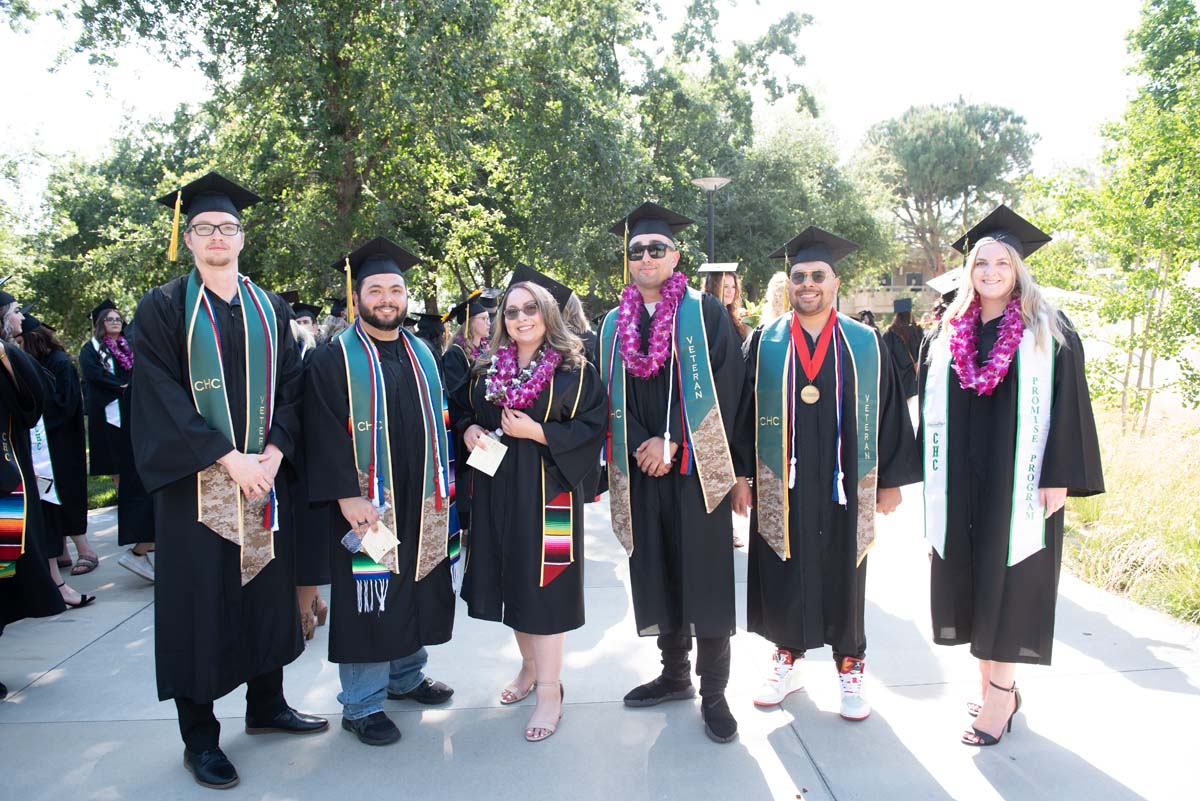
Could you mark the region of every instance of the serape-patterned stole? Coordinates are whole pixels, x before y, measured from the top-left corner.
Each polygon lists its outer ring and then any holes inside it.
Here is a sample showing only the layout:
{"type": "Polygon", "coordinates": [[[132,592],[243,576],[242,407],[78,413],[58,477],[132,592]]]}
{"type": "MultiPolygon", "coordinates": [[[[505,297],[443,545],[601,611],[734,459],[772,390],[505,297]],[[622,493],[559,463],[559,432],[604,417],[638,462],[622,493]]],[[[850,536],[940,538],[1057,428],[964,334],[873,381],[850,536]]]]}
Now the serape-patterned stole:
{"type": "Polygon", "coordinates": [[[363,550],[351,555],[351,566],[357,601],[357,609],[360,614],[375,612],[381,613],[385,611],[390,572],[388,568],[376,562],[363,550]]]}
{"type": "MultiPolygon", "coordinates": [[[[573,492],[563,491],[551,498],[546,497],[546,471],[543,463],[541,467],[541,491],[543,507],[542,554],[539,587],[546,587],[573,563],[573,492]]],[[[570,415],[567,419],[574,419],[581,396],[585,372],[579,371],[577,394],[570,415]]],[[[554,403],[554,383],[552,379],[548,390],[547,407],[542,422],[548,422],[554,403]]]]}
{"type": "Polygon", "coordinates": [[[10,418],[8,430],[0,432],[4,463],[1,467],[11,474],[6,477],[11,480],[13,472],[17,481],[15,487],[0,498],[0,579],[12,577],[15,573],[15,563],[24,553],[26,522],[26,499],[24,489],[24,477],[13,445],[12,434],[12,422],[10,418]]]}
{"type": "MultiPolygon", "coordinates": [[[[242,309],[246,356],[246,428],[241,437],[233,430],[218,325],[198,271],[193,269],[186,288],[187,336],[189,388],[196,408],[207,423],[226,437],[231,447],[248,454],[261,454],[265,449],[273,415],[278,356],[276,316],[268,294],[244,276],[237,275],[237,290],[242,309]]],[[[254,501],[244,497],[238,485],[220,465],[215,463],[197,474],[197,520],[223,538],[238,545],[241,553],[241,579],[244,587],[275,557],[273,532],[277,527],[278,507],[274,488],[264,497],[254,501]]]]}

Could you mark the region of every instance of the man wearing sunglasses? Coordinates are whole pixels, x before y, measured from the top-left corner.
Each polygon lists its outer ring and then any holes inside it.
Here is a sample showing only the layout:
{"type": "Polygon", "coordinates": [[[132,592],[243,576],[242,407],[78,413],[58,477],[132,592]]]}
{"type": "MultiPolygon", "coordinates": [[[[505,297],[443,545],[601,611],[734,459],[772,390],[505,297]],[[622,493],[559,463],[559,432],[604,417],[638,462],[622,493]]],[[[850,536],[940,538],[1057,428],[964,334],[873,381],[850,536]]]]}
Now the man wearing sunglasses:
{"type": "Polygon", "coordinates": [[[746,352],[747,384],[754,392],[739,414],[737,438],[749,446],[751,458],[738,464],[738,476],[755,476],[753,491],[746,478],[739,478],[732,494],[734,512],[744,514],[752,507],[747,585],[747,627],[777,645],[767,678],[754,703],[760,707],[774,707],[802,687],[796,664],[808,649],[831,644],[841,686],[841,717],[861,721],[871,713],[861,690],[866,642],[864,628],[866,553],[873,542],[875,512],[889,514],[900,504],[900,486],[921,480],[921,466],[899,378],[876,330],[838,313],[834,307],[840,282],[835,269],[838,261],[858,248],[853,242],[812,226],[770,256],[786,260],[792,311],[754,331],[746,352]]]}
{"type": "Polygon", "coordinates": [[[624,704],[637,708],[695,696],[689,656],[693,637],[698,641],[697,672],[700,677],[701,710],[707,735],[717,743],[734,740],[738,728],[724,697],[730,665],[729,637],[735,629],[732,521],[728,494],[735,481],[729,439],[744,384],[744,367],[728,313],[718,298],[689,289],[684,275],[675,271],[680,259],[674,236],[692,221],[652,203],[645,203],[609,230],[624,239],[630,282],[623,292],[621,305],[607,314],[601,330],[600,371],[610,399],[610,429],[606,447],[613,529],[629,556],[631,586],[639,635],[657,636],[663,668],[660,676],[629,691],[624,704]]]}

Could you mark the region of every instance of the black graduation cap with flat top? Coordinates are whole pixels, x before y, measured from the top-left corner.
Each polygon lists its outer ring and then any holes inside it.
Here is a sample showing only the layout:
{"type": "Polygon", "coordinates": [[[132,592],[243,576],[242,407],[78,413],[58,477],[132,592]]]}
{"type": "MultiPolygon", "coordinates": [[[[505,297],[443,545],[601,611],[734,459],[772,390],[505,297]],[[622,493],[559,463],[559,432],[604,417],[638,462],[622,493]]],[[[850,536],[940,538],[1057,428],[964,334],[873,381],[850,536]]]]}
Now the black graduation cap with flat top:
{"type": "Polygon", "coordinates": [[[1051,237],[1005,205],[1001,204],[950,246],[955,250],[965,256],[981,239],[991,238],[1013,247],[1023,259],[1027,257],[1042,246],[1052,241],[1051,237]]]}
{"type": "Polygon", "coordinates": [[[501,293],[501,290],[493,288],[481,288],[472,292],[449,310],[441,317],[442,321],[453,321],[460,326],[472,317],[482,314],[490,314],[496,311],[501,293]]]}
{"type": "Polygon", "coordinates": [[[652,202],[644,202],[634,210],[617,222],[609,229],[610,233],[620,236],[626,236],[630,239],[643,234],[656,234],[664,236],[674,241],[680,231],[693,223],[693,220],[652,202]]]}
{"type": "Polygon", "coordinates": [[[836,271],[836,263],[860,248],[856,243],[815,226],[810,226],[783,246],[770,254],[769,258],[777,258],[784,259],[789,267],[797,263],[812,262],[824,262],[836,271]]]}
{"type": "Polygon", "coordinates": [[[511,277],[508,287],[505,291],[505,295],[517,283],[527,282],[536,284],[547,290],[556,302],[560,310],[564,308],[573,293],[571,288],[535,269],[524,264],[518,264],[511,277]]]}
{"type": "Polygon", "coordinates": [[[351,280],[358,281],[375,275],[386,274],[403,275],[405,271],[420,263],[420,258],[385,237],[376,237],[352,252],[346,257],[334,263],[331,268],[344,275],[349,262],[351,280]]]}
{"type": "Polygon", "coordinates": [[[117,308],[111,299],[106,299],[90,312],[90,315],[93,326],[96,325],[100,317],[107,311],[117,308]]]}
{"type": "Polygon", "coordinates": [[[184,186],[157,199],[157,202],[173,210],[178,202],[181,213],[189,219],[198,214],[211,211],[225,212],[241,220],[241,211],[263,200],[258,195],[215,172],[210,172],[200,178],[184,186]]]}

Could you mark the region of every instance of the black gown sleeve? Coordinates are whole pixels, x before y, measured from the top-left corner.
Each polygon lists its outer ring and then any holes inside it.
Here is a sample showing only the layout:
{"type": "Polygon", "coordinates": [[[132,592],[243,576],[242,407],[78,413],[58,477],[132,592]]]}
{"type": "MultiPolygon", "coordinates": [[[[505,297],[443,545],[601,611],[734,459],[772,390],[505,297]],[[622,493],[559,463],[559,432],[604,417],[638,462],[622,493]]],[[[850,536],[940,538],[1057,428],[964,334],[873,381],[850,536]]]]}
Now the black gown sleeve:
{"type": "Polygon", "coordinates": [[[740,477],[753,478],[756,473],[756,453],[755,449],[756,435],[756,377],[757,355],[763,329],[761,325],[754,329],[744,344],[742,353],[744,362],[745,378],[745,390],[742,394],[739,404],[733,432],[730,438],[730,447],[736,476],[740,477]]]}
{"type": "Polygon", "coordinates": [[[80,364],[84,379],[90,382],[107,388],[115,392],[120,392],[123,388],[123,382],[115,375],[109,372],[103,367],[99,355],[89,341],[81,351],[79,356],[80,364]]]}
{"type": "Polygon", "coordinates": [[[547,468],[562,487],[577,488],[596,467],[608,417],[607,403],[598,374],[590,364],[586,363],[577,371],[569,391],[560,396],[558,402],[564,410],[563,419],[542,423],[547,444],[544,449],[549,457],[544,460],[547,468]]]}
{"type": "Polygon", "coordinates": [[[747,391],[745,362],[742,351],[743,342],[737,334],[727,309],[712,295],[705,293],[702,297],[702,305],[708,337],[709,357],[717,396],[727,440],[734,463],[736,476],[738,462],[746,463],[746,455],[734,456],[735,451],[744,450],[745,442],[741,441],[736,427],[740,409],[747,391]]]}
{"type": "Polygon", "coordinates": [[[1046,445],[1040,483],[1041,488],[1067,488],[1069,496],[1084,497],[1104,492],[1100,452],[1094,416],[1085,371],[1085,357],[1082,343],[1076,331],[1067,318],[1060,313],[1060,320],[1065,336],[1065,342],[1057,346],[1050,428],[1046,445]]]}
{"type": "Polygon", "coordinates": [[[4,346],[4,353],[12,368],[12,375],[0,365],[0,401],[12,420],[15,429],[30,429],[35,425],[44,412],[46,386],[41,377],[42,368],[35,360],[13,344],[7,342],[4,346]]]}
{"type": "Polygon", "coordinates": [[[276,382],[276,391],[271,426],[266,442],[277,446],[287,460],[294,461],[300,443],[301,409],[304,390],[304,366],[291,330],[290,321],[292,312],[289,306],[275,295],[271,295],[277,320],[279,357],[277,361],[279,373],[276,382]]]}
{"type": "Polygon", "coordinates": [[[56,430],[74,417],[82,402],[81,388],[79,376],[66,353],[59,351],[47,369],[52,379],[48,387],[44,410],[44,421],[47,431],[56,430]]]}
{"type": "MultiPolygon", "coordinates": [[[[878,483],[879,488],[894,488],[918,482],[923,479],[923,467],[906,401],[905,393],[894,360],[890,358],[880,358],[880,368],[879,429],[877,433],[878,483]]],[[[877,331],[876,337],[882,356],[888,352],[877,331]]]]}
{"type": "Polygon", "coordinates": [[[343,353],[339,345],[333,343],[316,351],[306,372],[303,408],[305,460],[308,473],[310,502],[334,501],[343,498],[361,497],[352,436],[348,430],[349,410],[343,353]]]}
{"type": "Polygon", "coordinates": [[[182,322],[182,310],[175,308],[168,294],[162,288],[153,290],[141,299],[137,308],[138,334],[133,344],[135,355],[131,402],[131,433],[136,469],[147,491],[152,492],[207,468],[234,448],[228,439],[209,425],[197,410],[186,384],[187,380],[180,357],[182,322]]]}

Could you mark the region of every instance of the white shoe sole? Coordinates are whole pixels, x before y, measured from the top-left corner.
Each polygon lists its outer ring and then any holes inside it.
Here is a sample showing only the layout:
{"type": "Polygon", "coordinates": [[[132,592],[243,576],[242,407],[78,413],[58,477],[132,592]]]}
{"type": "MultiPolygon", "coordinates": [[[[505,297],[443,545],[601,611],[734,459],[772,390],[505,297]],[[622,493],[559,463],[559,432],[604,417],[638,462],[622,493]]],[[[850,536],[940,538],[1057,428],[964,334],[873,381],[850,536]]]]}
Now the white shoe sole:
{"type": "Polygon", "coordinates": [[[155,580],[153,576],[147,576],[142,572],[131,566],[118,560],[118,565],[142,579],[153,584],[155,580]]]}
{"type": "Polygon", "coordinates": [[[781,705],[790,695],[804,691],[804,687],[799,687],[789,691],[777,701],[763,701],[756,698],[753,702],[754,705],[761,708],[771,708],[781,705]]]}

